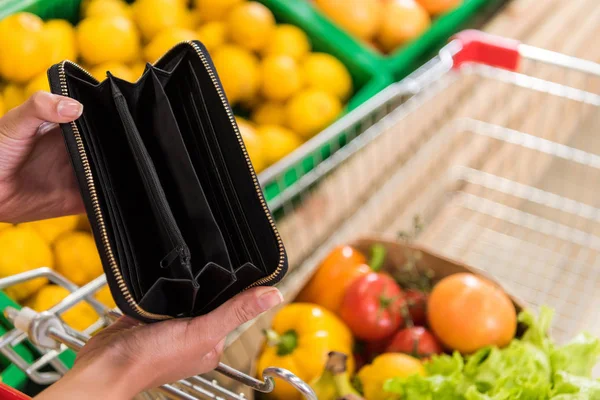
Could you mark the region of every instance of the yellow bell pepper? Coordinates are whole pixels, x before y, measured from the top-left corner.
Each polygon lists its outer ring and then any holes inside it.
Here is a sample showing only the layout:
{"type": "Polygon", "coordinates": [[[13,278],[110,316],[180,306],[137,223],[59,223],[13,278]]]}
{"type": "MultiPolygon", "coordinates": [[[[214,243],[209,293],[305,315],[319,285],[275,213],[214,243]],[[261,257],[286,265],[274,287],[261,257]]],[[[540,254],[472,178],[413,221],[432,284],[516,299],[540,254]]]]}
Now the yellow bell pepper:
{"type": "MultiPolygon", "coordinates": [[[[268,367],[279,367],[287,369],[306,382],[310,382],[322,373],[330,351],[337,351],[348,355],[348,369],[351,374],[355,365],[351,356],[353,343],[353,339],[350,331],[341,320],[332,313],[317,305],[306,303],[292,303],[280,310],[274,318],[271,330],[267,331],[267,341],[258,360],[257,369],[260,379],[263,370],[268,367]]],[[[302,398],[300,393],[290,385],[283,381],[277,379],[274,390],[268,397],[279,400],[294,400],[302,398]]]]}
{"type": "Polygon", "coordinates": [[[368,400],[394,400],[399,397],[383,390],[384,383],[389,379],[397,377],[406,377],[412,375],[425,375],[425,370],[420,360],[405,354],[399,353],[384,353],[374,359],[372,363],[361,368],[357,375],[360,381],[364,397],[368,400]]]}

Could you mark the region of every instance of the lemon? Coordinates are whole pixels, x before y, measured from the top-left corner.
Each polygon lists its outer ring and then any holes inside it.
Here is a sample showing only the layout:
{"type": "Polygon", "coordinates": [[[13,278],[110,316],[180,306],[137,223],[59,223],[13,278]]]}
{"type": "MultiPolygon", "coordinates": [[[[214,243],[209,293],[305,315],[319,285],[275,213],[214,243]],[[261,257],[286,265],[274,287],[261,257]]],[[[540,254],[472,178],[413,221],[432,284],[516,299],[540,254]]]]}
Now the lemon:
{"type": "Polygon", "coordinates": [[[195,0],[198,16],[201,21],[205,22],[210,21],[219,20],[224,18],[229,10],[234,6],[243,2],[245,0],[195,0]]]}
{"type": "MultiPolygon", "coordinates": [[[[61,319],[69,326],[77,330],[82,331],[98,320],[99,316],[91,305],[84,301],[78,303],[60,315],[61,319]]],[[[43,287],[39,291],[26,305],[34,310],[39,312],[47,310],[59,303],[71,293],[66,288],[52,284],[43,287]]]]}
{"type": "Polygon", "coordinates": [[[77,222],[76,229],[82,231],[91,232],[91,227],[90,222],[86,214],[82,214],[78,216],[78,220],[77,222]]]}
{"type": "Polygon", "coordinates": [[[277,25],[272,35],[268,40],[263,50],[263,55],[287,55],[299,61],[309,53],[311,48],[310,42],[306,33],[296,26],[287,24],[277,25]]]}
{"type": "Polygon", "coordinates": [[[5,111],[6,113],[4,101],[1,95],[0,96],[0,117],[4,115],[5,111]]]}
{"type": "Polygon", "coordinates": [[[344,64],[330,54],[322,53],[311,53],[305,60],[302,66],[303,75],[307,86],[329,92],[342,100],[346,99],[350,94],[352,90],[352,79],[350,74],[344,64]]]}
{"type": "Polygon", "coordinates": [[[389,1],[359,0],[315,0],[315,5],[333,21],[343,29],[352,35],[364,40],[369,40],[377,33],[382,17],[382,9],[384,4],[389,3],[389,1]]]}
{"type": "Polygon", "coordinates": [[[25,88],[25,97],[28,98],[37,91],[43,91],[50,92],[50,88],[48,78],[46,73],[43,72],[29,82],[29,83],[25,88]]]}
{"type": "Polygon", "coordinates": [[[287,99],[299,90],[302,86],[302,76],[299,67],[296,62],[292,57],[284,55],[273,55],[265,58],[261,64],[261,89],[262,95],[271,100],[282,101],[287,99]]]}
{"type": "Polygon", "coordinates": [[[223,22],[217,21],[213,21],[207,23],[199,28],[197,32],[198,39],[202,42],[209,52],[214,52],[218,48],[223,45],[226,41],[227,35],[227,30],[226,26],[223,22]]]}
{"type": "Polygon", "coordinates": [[[275,125],[263,125],[258,127],[257,132],[261,139],[264,157],[268,164],[272,164],[278,161],[293,151],[300,146],[302,142],[295,133],[286,128],[275,125]]]}
{"type": "Polygon", "coordinates": [[[56,239],[57,237],[66,232],[72,231],[76,228],[78,221],[78,216],[64,216],[66,217],[61,217],[36,221],[19,224],[21,226],[30,228],[36,231],[48,244],[52,244],[56,239]]]}
{"type": "Polygon", "coordinates": [[[57,63],[66,60],[76,61],[77,57],[77,52],[74,27],[67,21],[63,20],[51,20],[46,22],[44,29],[44,33],[50,53],[49,59],[50,63],[57,63]]]}
{"type": "Polygon", "coordinates": [[[144,50],[145,58],[148,62],[155,62],[163,55],[175,45],[181,42],[195,39],[197,35],[194,31],[180,28],[174,28],[170,29],[167,29],[156,35],[144,50]]]}
{"type": "Polygon", "coordinates": [[[76,284],[82,285],[101,275],[103,272],[101,261],[93,238],[91,234],[84,232],[77,231],[66,233],[60,236],[54,244],[55,256],[55,266],[57,271],[76,284]]]}
{"type": "Polygon", "coordinates": [[[145,40],[150,41],[156,35],[166,30],[173,28],[178,28],[189,29],[193,28],[192,23],[192,19],[184,3],[179,0],[137,0],[133,5],[133,14],[136,22],[145,40]]]}
{"type": "Polygon", "coordinates": [[[89,72],[97,79],[102,82],[107,76],[107,71],[110,71],[113,76],[123,79],[130,82],[134,82],[137,78],[133,73],[130,68],[123,64],[115,62],[107,62],[91,68],[89,72]]]}
{"type": "Polygon", "coordinates": [[[254,126],[250,123],[238,117],[237,123],[244,142],[245,146],[254,168],[257,173],[263,170],[267,166],[261,139],[258,135],[254,126]]]}
{"type": "Polygon", "coordinates": [[[288,127],[304,138],[307,139],[319,132],[332,122],[338,116],[341,111],[341,103],[338,98],[325,91],[314,89],[306,89],[293,96],[286,105],[286,119],[288,127]]]}
{"type": "Polygon", "coordinates": [[[18,84],[9,83],[5,87],[2,93],[2,97],[4,101],[4,110],[7,111],[20,105],[27,99],[24,88],[18,84]]]}
{"type": "Polygon", "coordinates": [[[232,45],[224,45],[216,51],[213,57],[213,61],[225,91],[230,103],[234,104],[240,101],[253,98],[257,93],[260,81],[260,73],[257,58],[250,52],[238,46],[232,45]]]}
{"type": "Polygon", "coordinates": [[[93,0],[88,2],[83,9],[83,13],[82,14],[84,18],[90,17],[105,16],[117,16],[130,17],[132,13],[128,4],[123,1],[119,0],[93,0]]]}
{"type": "Polygon", "coordinates": [[[97,292],[96,291],[95,297],[98,301],[109,308],[116,308],[116,304],[113,298],[109,288],[108,286],[104,286],[104,287],[97,292]]]}
{"type": "Polygon", "coordinates": [[[285,108],[284,104],[277,102],[272,101],[268,101],[261,104],[253,111],[251,118],[254,123],[261,125],[269,124],[278,125],[285,125],[285,108]]]}
{"type": "Polygon", "coordinates": [[[6,228],[8,228],[14,225],[10,223],[0,222],[0,231],[6,228]]]}
{"type": "Polygon", "coordinates": [[[118,16],[108,17],[101,16],[88,18],[81,21],[76,30],[77,43],[81,56],[86,63],[94,65],[110,61],[127,63],[138,58],[140,51],[140,40],[138,31],[132,21],[127,18],[118,16]]]}
{"type": "Polygon", "coordinates": [[[146,64],[146,62],[138,61],[140,62],[136,62],[129,65],[129,68],[135,79],[139,79],[143,74],[145,70],[146,64]]]}
{"type": "MultiPolygon", "coordinates": [[[[3,229],[0,233],[0,277],[5,277],[41,267],[53,267],[53,259],[51,250],[49,246],[37,232],[29,227],[23,226],[15,226],[3,229]]],[[[7,295],[17,301],[24,300],[35,292],[48,281],[44,278],[38,278],[4,289],[7,295]]]]}
{"type": "Polygon", "coordinates": [[[265,6],[259,3],[252,1],[248,1],[234,7],[227,16],[227,24],[230,39],[235,43],[250,50],[256,51],[260,50],[265,46],[275,30],[275,19],[271,11],[265,6]]]}
{"type": "Polygon", "coordinates": [[[26,82],[45,70],[50,64],[49,57],[49,53],[44,36],[44,25],[42,20],[38,17],[29,13],[17,13],[6,18],[0,21],[0,77],[10,81],[21,83],[26,82]]]}

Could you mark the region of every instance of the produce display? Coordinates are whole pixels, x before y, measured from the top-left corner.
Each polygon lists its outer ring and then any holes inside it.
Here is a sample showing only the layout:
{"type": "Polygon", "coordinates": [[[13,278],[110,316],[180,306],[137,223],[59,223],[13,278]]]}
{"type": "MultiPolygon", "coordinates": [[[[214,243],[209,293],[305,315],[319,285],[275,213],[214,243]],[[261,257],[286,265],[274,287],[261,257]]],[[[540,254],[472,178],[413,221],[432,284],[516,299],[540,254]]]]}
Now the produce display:
{"type": "Polygon", "coordinates": [[[422,35],[430,26],[433,19],[459,6],[463,0],[312,0],[315,6],[341,28],[359,40],[371,47],[383,53],[390,53],[422,35]]]}
{"type": "MultiPolygon", "coordinates": [[[[600,399],[600,382],[591,378],[591,372],[600,354],[600,340],[584,332],[565,345],[554,344],[548,334],[553,312],[542,306],[538,318],[528,310],[523,310],[496,284],[460,266],[450,273],[440,265],[423,265],[423,252],[407,244],[397,244],[404,252],[402,263],[386,254],[386,244],[376,243],[370,247],[370,260],[357,248],[347,245],[336,248],[326,257],[296,299],[276,314],[272,329],[277,335],[268,330],[265,343],[257,361],[257,372],[269,365],[286,368],[311,384],[320,400],[353,399],[379,400],[442,399],[486,400],[525,399],[600,399]]],[[[268,398],[292,400],[302,398],[288,383],[278,381],[275,390],[268,398]]]]}
{"type": "Polygon", "coordinates": [[[239,118],[242,135],[249,144],[250,157],[258,172],[282,158],[334,121],[340,114],[353,89],[352,78],[344,64],[330,54],[313,52],[309,38],[300,28],[289,24],[277,24],[273,13],[260,2],[241,0],[137,0],[129,4],[123,0],[83,0],[81,11],[81,21],[75,26],[64,20],[43,21],[31,13],[19,13],[0,20],[0,115],[19,104],[36,91],[49,89],[46,74],[48,66],[66,59],[76,61],[98,80],[104,80],[107,71],[125,80],[136,81],[143,72],[147,62],[153,62],[178,42],[195,39],[202,41],[210,52],[229,100],[239,118]]]}
{"type": "MultiPolygon", "coordinates": [[[[44,220],[13,225],[4,223],[0,224],[0,277],[5,277],[41,267],[50,267],[71,281],[79,285],[84,285],[102,274],[102,265],[85,215],[80,215],[44,220]]],[[[67,289],[50,283],[43,277],[10,287],[3,291],[14,300],[37,311],[47,310],[58,303],[70,293],[67,289]]],[[[63,320],[69,325],[76,329],[82,330],[88,327],[100,317],[88,303],[81,302],[62,315],[63,320]]],[[[106,285],[95,296],[97,300],[111,308],[117,307],[106,285]]]]}

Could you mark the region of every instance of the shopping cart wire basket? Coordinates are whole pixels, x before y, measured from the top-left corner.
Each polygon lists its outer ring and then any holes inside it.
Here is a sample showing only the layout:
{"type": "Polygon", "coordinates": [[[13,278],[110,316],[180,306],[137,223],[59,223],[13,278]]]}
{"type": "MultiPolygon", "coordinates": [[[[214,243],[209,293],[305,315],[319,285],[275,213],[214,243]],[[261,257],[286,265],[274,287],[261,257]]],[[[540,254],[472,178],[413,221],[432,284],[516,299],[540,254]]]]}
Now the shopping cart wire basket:
{"type": "MultiPolygon", "coordinates": [[[[560,342],[583,328],[600,335],[597,290],[600,286],[600,200],[595,194],[600,177],[600,143],[594,135],[600,126],[600,65],[474,31],[466,31],[456,36],[437,56],[403,81],[394,84],[332,126],[331,131],[303,147],[307,154],[327,142],[338,130],[353,131],[352,140],[289,188],[281,180],[281,194],[271,206],[290,257],[290,274],[279,286],[287,299],[291,300],[325,255],[336,245],[364,236],[395,237],[410,226],[415,215],[420,215],[425,227],[416,240],[419,246],[434,248],[436,253],[484,270],[533,308],[545,303],[555,308],[559,316],[551,334],[560,342]]],[[[15,326],[0,338],[0,351],[7,355],[35,381],[49,383],[59,378],[67,369],[58,356],[68,348],[79,349],[94,328],[108,324],[115,313],[94,302],[92,294],[106,283],[103,276],[80,288],[46,268],[0,280],[0,289],[42,275],[70,290],[72,294],[47,312],[11,309],[5,312],[15,326]],[[97,325],[82,333],[65,326],[57,316],[81,300],[89,302],[102,315],[97,325]],[[11,348],[29,337],[41,355],[33,363],[18,359],[11,348]]],[[[268,369],[264,383],[247,375],[259,346],[255,337],[269,323],[270,313],[231,334],[219,372],[232,379],[216,381],[199,375],[155,390],[146,398],[241,398],[244,386],[269,392],[274,382],[268,376],[279,376],[291,382],[310,399],[313,395],[306,384],[282,369],[268,369]]],[[[278,183],[283,177],[273,168],[267,176],[261,176],[261,183],[278,183]]],[[[295,153],[281,165],[281,172],[303,155],[295,153]]]]}

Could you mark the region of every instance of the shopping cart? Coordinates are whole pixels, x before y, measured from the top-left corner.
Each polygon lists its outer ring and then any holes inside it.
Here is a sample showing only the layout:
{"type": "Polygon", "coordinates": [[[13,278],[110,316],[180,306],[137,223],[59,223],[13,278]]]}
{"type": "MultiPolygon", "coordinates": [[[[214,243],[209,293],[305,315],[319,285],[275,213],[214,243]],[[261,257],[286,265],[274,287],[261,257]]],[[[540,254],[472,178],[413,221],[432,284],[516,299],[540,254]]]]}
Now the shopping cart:
{"type": "MultiPolygon", "coordinates": [[[[281,194],[271,205],[290,258],[290,273],[279,286],[288,301],[292,299],[325,255],[335,246],[366,235],[393,238],[411,226],[415,214],[420,216],[425,227],[416,239],[418,246],[435,249],[436,253],[485,270],[533,309],[544,303],[556,308],[558,316],[552,334],[560,342],[583,328],[600,335],[595,289],[600,287],[600,267],[597,255],[600,250],[600,200],[596,199],[594,184],[600,181],[600,144],[593,135],[600,126],[600,65],[473,31],[459,34],[432,60],[403,81],[393,85],[339,121],[261,177],[261,184],[280,184],[281,194]],[[317,157],[324,144],[333,150],[329,159],[314,159],[316,167],[292,186],[286,186],[284,173],[290,166],[310,155],[317,157]],[[351,139],[346,147],[336,148],[336,139],[341,132],[351,139]]],[[[16,327],[0,338],[0,351],[36,381],[51,383],[66,371],[58,356],[67,346],[76,350],[87,340],[89,332],[75,332],[55,317],[84,298],[103,315],[97,326],[106,325],[115,313],[94,302],[92,294],[106,283],[103,276],[79,289],[50,270],[43,269],[0,280],[0,288],[44,274],[73,293],[46,313],[9,309],[6,314],[16,327]],[[33,364],[17,358],[11,347],[29,337],[42,355],[33,364]]],[[[220,371],[232,380],[195,377],[160,388],[147,396],[174,398],[240,398],[253,396],[237,383],[268,392],[272,380],[258,381],[239,371],[251,374],[262,329],[268,326],[270,313],[237,330],[229,339],[220,371]]],[[[270,368],[264,375],[282,375],[311,398],[307,386],[284,371],[270,368]]]]}

